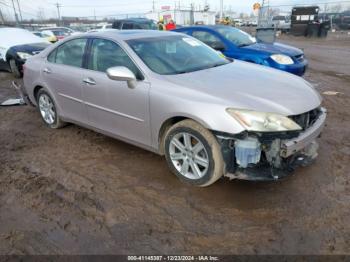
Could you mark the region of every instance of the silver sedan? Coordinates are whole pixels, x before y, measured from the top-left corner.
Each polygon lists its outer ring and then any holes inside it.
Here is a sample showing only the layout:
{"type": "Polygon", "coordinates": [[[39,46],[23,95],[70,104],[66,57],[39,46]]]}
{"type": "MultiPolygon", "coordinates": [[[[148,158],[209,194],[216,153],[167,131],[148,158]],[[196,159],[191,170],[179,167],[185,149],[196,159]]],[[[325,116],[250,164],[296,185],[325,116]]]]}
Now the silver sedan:
{"type": "Polygon", "coordinates": [[[26,62],[24,72],[24,86],[29,99],[37,107],[44,122],[49,128],[59,128],[68,123],[74,123],[166,156],[171,171],[182,180],[196,186],[207,186],[224,177],[252,180],[275,180],[286,176],[296,167],[309,164],[316,158],[318,145],[316,139],[320,134],[325,122],[326,111],[322,108],[320,96],[308,82],[294,75],[269,68],[238,61],[231,61],[196,39],[179,33],[141,30],[117,31],[113,30],[70,37],[51,46],[26,62]]]}

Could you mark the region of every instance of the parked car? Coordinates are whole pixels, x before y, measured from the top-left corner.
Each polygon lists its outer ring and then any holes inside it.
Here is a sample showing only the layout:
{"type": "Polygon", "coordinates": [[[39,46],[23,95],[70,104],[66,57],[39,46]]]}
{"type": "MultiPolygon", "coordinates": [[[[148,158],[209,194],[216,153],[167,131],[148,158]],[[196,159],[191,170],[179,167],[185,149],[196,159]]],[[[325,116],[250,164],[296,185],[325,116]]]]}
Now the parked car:
{"type": "Polygon", "coordinates": [[[247,33],[239,29],[227,26],[193,26],[173,30],[175,31],[185,33],[196,38],[217,50],[222,52],[225,56],[249,62],[271,67],[291,73],[301,76],[305,73],[308,63],[304,56],[303,51],[294,47],[276,42],[272,43],[259,42],[253,37],[247,33]]]}
{"type": "Polygon", "coordinates": [[[302,78],[280,71],[236,60],[231,61],[220,55],[216,51],[194,38],[179,33],[139,30],[106,31],[67,38],[27,61],[24,74],[24,84],[26,92],[33,104],[37,106],[44,123],[51,128],[58,128],[69,122],[81,125],[165,156],[170,169],[182,180],[196,186],[208,186],[224,175],[233,178],[253,180],[274,180],[286,176],[294,167],[310,164],[317,156],[317,139],[325,123],[326,114],[321,105],[321,97],[311,85],[302,78]]]}
{"type": "Polygon", "coordinates": [[[46,39],[48,41],[52,43],[56,43],[58,39],[57,38],[53,32],[49,30],[44,30],[40,32],[35,32],[34,34],[41,37],[46,39]]]}
{"type": "Polygon", "coordinates": [[[99,25],[95,27],[95,30],[99,30],[112,29],[112,24],[102,24],[104,25],[99,25]]]}
{"type": "Polygon", "coordinates": [[[0,70],[6,70],[12,72],[15,77],[21,77],[22,73],[22,67],[26,60],[28,58],[40,52],[47,47],[50,43],[46,39],[39,37],[35,35],[31,32],[27,30],[16,28],[0,28],[0,70]]]}
{"type": "Polygon", "coordinates": [[[240,27],[244,25],[242,19],[234,19],[234,26],[239,27],[240,27]]]}
{"type": "Polygon", "coordinates": [[[154,30],[158,30],[158,27],[154,20],[143,18],[130,18],[128,19],[123,19],[115,20],[112,25],[113,30],[114,29],[125,30],[135,29],[154,30]]]}
{"type": "Polygon", "coordinates": [[[289,31],[291,27],[291,21],[290,16],[284,15],[276,15],[278,16],[273,16],[271,22],[275,29],[280,30],[284,33],[290,32],[289,31]]]}
{"type": "Polygon", "coordinates": [[[117,30],[112,28],[112,24],[103,24],[105,25],[100,25],[95,27],[95,28],[88,31],[88,33],[90,33],[102,31],[113,30],[117,30]]]}
{"type": "Polygon", "coordinates": [[[66,27],[42,27],[44,28],[40,28],[39,31],[48,30],[59,30],[63,31],[68,35],[73,35],[79,33],[70,28],[66,27]]]}
{"type": "Polygon", "coordinates": [[[65,27],[43,27],[45,28],[41,28],[40,31],[50,31],[56,36],[57,40],[60,40],[68,36],[72,35],[81,34],[81,32],[73,31],[75,30],[65,27]]]}

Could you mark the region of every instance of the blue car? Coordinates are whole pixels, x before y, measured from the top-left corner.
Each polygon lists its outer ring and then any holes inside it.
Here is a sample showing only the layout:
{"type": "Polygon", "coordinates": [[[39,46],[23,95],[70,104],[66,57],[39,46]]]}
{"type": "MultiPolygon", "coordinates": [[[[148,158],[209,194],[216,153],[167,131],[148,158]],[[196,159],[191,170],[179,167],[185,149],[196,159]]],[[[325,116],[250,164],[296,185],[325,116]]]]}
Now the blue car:
{"type": "Polygon", "coordinates": [[[259,42],[253,37],[244,31],[228,26],[219,25],[215,26],[201,26],[183,27],[172,31],[181,32],[196,38],[215,49],[222,52],[227,57],[233,58],[241,60],[271,67],[297,75],[302,76],[307,68],[308,62],[305,58],[302,50],[293,47],[279,43],[267,43],[259,42]]]}

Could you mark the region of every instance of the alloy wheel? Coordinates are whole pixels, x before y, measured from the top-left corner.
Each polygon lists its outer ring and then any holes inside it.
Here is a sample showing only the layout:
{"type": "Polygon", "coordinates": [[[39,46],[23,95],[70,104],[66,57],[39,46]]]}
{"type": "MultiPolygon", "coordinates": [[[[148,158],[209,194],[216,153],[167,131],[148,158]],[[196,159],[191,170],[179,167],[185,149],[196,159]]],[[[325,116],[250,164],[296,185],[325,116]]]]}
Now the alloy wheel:
{"type": "Polygon", "coordinates": [[[202,178],[206,173],[208,169],[209,165],[209,159],[208,154],[202,142],[198,138],[191,134],[185,132],[181,132],[173,136],[170,142],[169,148],[169,152],[170,158],[175,168],[186,178],[196,180],[202,178]]]}
{"type": "Polygon", "coordinates": [[[55,122],[56,114],[54,105],[51,99],[48,95],[44,94],[41,94],[39,98],[39,106],[40,112],[45,122],[50,125],[54,123],[55,122]]]}

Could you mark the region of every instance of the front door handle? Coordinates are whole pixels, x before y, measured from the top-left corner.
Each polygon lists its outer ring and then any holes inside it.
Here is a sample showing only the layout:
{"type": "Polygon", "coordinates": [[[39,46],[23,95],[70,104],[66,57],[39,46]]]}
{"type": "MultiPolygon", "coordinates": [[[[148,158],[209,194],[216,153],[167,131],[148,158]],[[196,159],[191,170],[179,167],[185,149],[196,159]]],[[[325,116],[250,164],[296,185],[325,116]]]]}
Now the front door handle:
{"type": "Polygon", "coordinates": [[[96,81],[95,83],[94,79],[90,78],[85,78],[84,77],[83,82],[90,85],[96,85],[96,81]]]}
{"type": "Polygon", "coordinates": [[[44,67],[43,72],[49,74],[53,72],[49,69],[49,68],[45,68],[44,67]]]}

